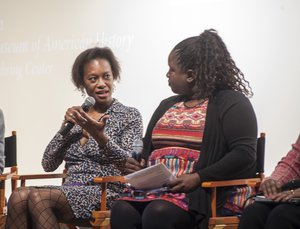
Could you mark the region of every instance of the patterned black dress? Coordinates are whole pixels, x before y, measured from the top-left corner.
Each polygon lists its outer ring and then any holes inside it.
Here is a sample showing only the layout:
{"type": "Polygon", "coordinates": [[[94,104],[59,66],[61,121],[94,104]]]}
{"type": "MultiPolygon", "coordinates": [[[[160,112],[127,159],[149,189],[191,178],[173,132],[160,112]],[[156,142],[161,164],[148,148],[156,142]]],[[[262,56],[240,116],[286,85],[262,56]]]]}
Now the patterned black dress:
{"type": "MultiPolygon", "coordinates": [[[[48,172],[56,170],[63,161],[65,161],[65,165],[68,170],[66,181],[62,186],[50,186],[51,188],[60,189],[65,195],[76,217],[85,219],[90,217],[92,211],[100,208],[101,187],[97,184],[93,184],[93,178],[101,176],[113,176],[120,175],[120,172],[116,165],[129,157],[132,149],[132,144],[135,139],[141,139],[143,130],[141,114],[136,108],[128,107],[115,100],[106,113],[109,115],[109,119],[106,121],[105,132],[109,139],[108,143],[104,147],[100,147],[96,141],[91,136],[85,145],[80,145],[79,141],[82,137],[82,128],[76,124],[68,135],[63,138],[61,134],[57,133],[48,145],[43,155],[42,164],[44,170],[48,172]]],[[[119,184],[110,184],[108,187],[107,207],[111,207],[113,200],[119,197],[120,190],[124,187],[119,184]]]]}

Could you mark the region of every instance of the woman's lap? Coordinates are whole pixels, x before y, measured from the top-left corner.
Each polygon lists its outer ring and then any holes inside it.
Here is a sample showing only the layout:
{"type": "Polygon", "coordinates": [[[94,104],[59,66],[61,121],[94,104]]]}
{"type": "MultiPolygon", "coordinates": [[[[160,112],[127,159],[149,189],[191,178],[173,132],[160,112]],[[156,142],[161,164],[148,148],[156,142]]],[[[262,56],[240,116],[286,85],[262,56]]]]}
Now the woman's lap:
{"type": "Polygon", "coordinates": [[[144,228],[142,229],[163,228],[167,229],[170,228],[192,228],[194,221],[194,217],[190,213],[183,210],[179,207],[169,202],[162,200],[156,200],[148,202],[144,202],[124,201],[116,201],[112,209],[111,219],[111,223],[112,229],[122,228],[126,229],[133,228],[144,228]]]}
{"type": "Polygon", "coordinates": [[[289,228],[293,229],[300,228],[300,206],[292,204],[273,204],[255,203],[248,206],[243,213],[240,222],[239,229],[258,228],[256,229],[263,228],[269,229],[284,228],[289,228]]]}

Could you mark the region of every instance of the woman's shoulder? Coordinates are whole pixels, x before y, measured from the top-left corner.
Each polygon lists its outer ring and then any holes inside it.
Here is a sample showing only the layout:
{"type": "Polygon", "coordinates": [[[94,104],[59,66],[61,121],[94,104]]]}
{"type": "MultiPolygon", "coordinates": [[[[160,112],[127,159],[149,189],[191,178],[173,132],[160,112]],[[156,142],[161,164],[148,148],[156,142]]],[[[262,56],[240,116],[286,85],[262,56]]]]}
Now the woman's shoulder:
{"type": "Polygon", "coordinates": [[[244,94],[238,91],[232,90],[221,90],[217,92],[216,95],[218,97],[231,97],[235,98],[233,97],[240,98],[247,98],[244,94]]]}
{"type": "Polygon", "coordinates": [[[248,107],[252,107],[250,100],[242,93],[237,91],[231,90],[221,90],[215,94],[213,98],[210,99],[209,105],[210,109],[215,108],[216,108],[222,113],[221,111],[226,111],[237,105],[240,105],[248,107]]]}
{"type": "Polygon", "coordinates": [[[123,104],[117,100],[115,100],[115,101],[112,108],[113,112],[116,112],[126,114],[133,114],[140,115],[140,111],[135,107],[129,106],[123,104]]]}
{"type": "Polygon", "coordinates": [[[244,100],[245,101],[249,101],[249,100],[245,95],[240,92],[232,90],[222,90],[218,92],[217,92],[214,97],[213,100],[214,100],[218,103],[225,103],[223,102],[230,103],[234,103],[238,101],[244,100]]]}

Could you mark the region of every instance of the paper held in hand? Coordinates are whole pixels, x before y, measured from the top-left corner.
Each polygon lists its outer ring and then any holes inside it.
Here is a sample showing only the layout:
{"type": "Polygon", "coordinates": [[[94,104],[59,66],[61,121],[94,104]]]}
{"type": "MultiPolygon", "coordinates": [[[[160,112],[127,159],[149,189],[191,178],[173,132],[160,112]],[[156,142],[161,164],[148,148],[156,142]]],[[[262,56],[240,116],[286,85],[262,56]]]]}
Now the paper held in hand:
{"type": "Polygon", "coordinates": [[[155,165],[154,165],[138,171],[131,174],[125,176],[125,180],[133,187],[136,189],[140,189],[145,190],[160,188],[167,182],[175,178],[170,171],[164,164],[160,163],[155,165]]]}

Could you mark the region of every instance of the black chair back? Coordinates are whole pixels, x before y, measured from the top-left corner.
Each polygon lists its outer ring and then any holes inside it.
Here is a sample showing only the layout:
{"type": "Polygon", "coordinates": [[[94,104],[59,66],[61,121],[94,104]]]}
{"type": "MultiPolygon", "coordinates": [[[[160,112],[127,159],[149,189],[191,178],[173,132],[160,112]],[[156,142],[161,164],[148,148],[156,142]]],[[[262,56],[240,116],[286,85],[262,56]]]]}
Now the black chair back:
{"type": "Polygon", "coordinates": [[[16,131],[12,131],[12,135],[7,137],[5,137],[5,149],[4,153],[5,157],[5,167],[9,167],[16,166],[17,164],[17,146],[16,131]]]}
{"type": "Polygon", "coordinates": [[[265,133],[261,133],[259,138],[257,140],[257,172],[258,174],[262,174],[264,173],[264,169],[265,153],[265,133]]]}

